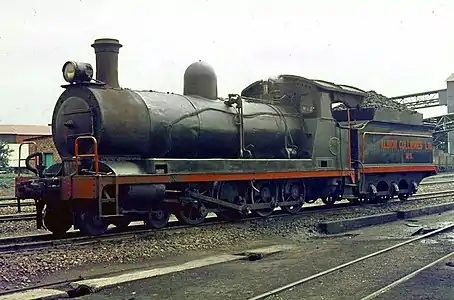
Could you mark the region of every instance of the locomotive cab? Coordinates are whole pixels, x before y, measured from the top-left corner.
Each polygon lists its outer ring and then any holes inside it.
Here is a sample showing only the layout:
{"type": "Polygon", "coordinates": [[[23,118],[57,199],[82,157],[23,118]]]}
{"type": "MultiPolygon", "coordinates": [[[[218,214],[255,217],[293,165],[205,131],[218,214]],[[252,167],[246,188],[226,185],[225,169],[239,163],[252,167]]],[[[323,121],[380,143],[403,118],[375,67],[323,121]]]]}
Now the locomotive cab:
{"type": "Polygon", "coordinates": [[[333,118],[331,107],[336,103],[341,103],[352,109],[361,105],[364,100],[365,92],[359,89],[350,86],[342,85],[337,85],[330,82],[319,80],[311,80],[303,77],[292,75],[281,75],[276,79],[271,79],[264,81],[257,81],[245,88],[241,95],[245,97],[258,98],[282,105],[292,106],[297,110],[304,129],[303,138],[303,142],[307,158],[313,158],[315,167],[322,168],[350,168],[348,163],[349,157],[346,151],[342,153],[340,149],[349,147],[349,141],[348,126],[339,126],[337,120],[333,118]]]}

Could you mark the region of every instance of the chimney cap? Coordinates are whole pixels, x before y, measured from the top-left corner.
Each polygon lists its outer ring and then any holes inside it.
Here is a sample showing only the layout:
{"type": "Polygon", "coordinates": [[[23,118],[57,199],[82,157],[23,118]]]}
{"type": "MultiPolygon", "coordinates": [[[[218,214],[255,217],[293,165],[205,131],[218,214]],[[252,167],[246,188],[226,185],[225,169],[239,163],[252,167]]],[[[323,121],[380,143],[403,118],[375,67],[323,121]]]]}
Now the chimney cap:
{"type": "Polygon", "coordinates": [[[120,48],[124,45],[120,44],[118,39],[108,38],[98,38],[100,39],[95,39],[94,43],[91,45],[93,48],[97,48],[99,46],[115,46],[119,48],[120,48]]]}

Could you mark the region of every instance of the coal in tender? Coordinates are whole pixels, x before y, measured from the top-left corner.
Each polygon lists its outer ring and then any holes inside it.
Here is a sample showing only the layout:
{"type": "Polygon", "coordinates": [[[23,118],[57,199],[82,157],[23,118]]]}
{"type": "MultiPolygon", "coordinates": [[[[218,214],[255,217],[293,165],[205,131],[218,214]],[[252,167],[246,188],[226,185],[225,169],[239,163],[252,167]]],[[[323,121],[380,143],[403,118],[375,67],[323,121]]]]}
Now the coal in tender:
{"type": "MultiPolygon", "coordinates": [[[[374,91],[367,91],[363,104],[362,103],[361,108],[386,108],[399,111],[415,111],[407,106],[407,105],[400,103],[396,100],[390,99],[385,96],[374,91]]],[[[332,109],[337,110],[346,109],[346,106],[343,104],[341,104],[332,109]]]]}

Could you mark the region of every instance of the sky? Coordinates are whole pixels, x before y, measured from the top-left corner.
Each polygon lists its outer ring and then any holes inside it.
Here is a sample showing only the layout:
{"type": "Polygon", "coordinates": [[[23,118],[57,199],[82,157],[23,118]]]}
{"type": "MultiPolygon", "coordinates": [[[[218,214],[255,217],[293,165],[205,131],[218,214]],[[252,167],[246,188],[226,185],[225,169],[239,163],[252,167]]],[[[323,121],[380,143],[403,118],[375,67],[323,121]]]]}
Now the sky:
{"type": "MultiPolygon", "coordinates": [[[[162,0],[23,0],[9,2],[0,11],[0,67],[2,71],[0,89],[0,124],[47,124],[51,122],[54,104],[63,90],[60,85],[64,83],[61,72],[62,65],[69,60],[88,62],[95,66],[94,50],[90,46],[94,39],[103,37],[116,38],[123,44],[119,57],[119,81],[121,86],[134,89],[151,89],[166,92],[183,93],[183,71],[194,61],[202,60],[210,63],[217,72],[219,96],[226,96],[230,93],[238,93],[252,82],[281,74],[291,74],[355,86],[364,90],[374,90],[389,97],[446,88],[446,78],[454,72],[454,1],[422,0],[362,0],[293,0],[162,0]]],[[[436,108],[436,112],[444,112],[447,108],[436,108]]]]}

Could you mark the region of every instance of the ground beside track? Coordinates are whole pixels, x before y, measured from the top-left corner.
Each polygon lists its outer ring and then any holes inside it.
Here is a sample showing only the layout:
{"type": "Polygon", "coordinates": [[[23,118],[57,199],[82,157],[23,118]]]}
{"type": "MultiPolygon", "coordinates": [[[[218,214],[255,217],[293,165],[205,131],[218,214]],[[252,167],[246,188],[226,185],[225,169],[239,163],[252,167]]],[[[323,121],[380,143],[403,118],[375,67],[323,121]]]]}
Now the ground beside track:
{"type": "MultiPolygon", "coordinates": [[[[87,245],[75,245],[67,244],[54,248],[33,252],[4,254],[0,256],[0,290],[29,286],[38,283],[43,283],[56,278],[74,278],[80,276],[102,273],[106,270],[121,270],[121,268],[137,268],[138,264],[148,265],[153,263],[157,260],[190,253],[216,253],[225,249],[231,249],[235,247],[246,247],[257,242],[265,244],[270,244],[287,240],[294,241],[305,241],[309,238],[324,236],[317,231],[318,222],[322,221],[342,219],[374,214],[378,211],[372,207],[340,209],[333,211],[325,211],[306,215],[281,217],[247,221],[233,224],[220,224],[202,227],[156,231],[127,238],[121,237],[113,241],[100,241],[87,245]]],[[[408,201],[408,205],[415,206],[408,201]]]]}
{"type": "MultiPolygon", "coordinates": [[[[314,238],[306,240],[295,238],[282,239],[280,243],[293,244],[296,248],[255,261],[238,261],[170,274],[117,286],[80,298],[84,300],[115,299],[247,299],[253,296],[362,256],[393,245],[410,238],[421,226],[431,228],[440,227],[454,221],[454,212],[430,216],[361,229],[342,236],[326,238],[314,238]]],[[[379,257],[372,258],[342,271],[330,274],[325,277],[319,278],[267,299],[359,299],[381,288],[452,251],[454,243],[454,233],[449,232],[439,236],[419,241],[379,257]]],[[[454,267],[437,267],[440,269],[432,268],[404,285],[400,286],[383,295],[378,299],[454,299],[454,267]],[[408,294],[408,288],[415,289],[408,294]]],[[[296,230],[295,237],[299,236],[296,230]]]]}
{"type": "Polygon", "coordinates": [[[433,267],[423,271],[408,281],[382,294],[375,298],[377,300],[402,299],[420,299],[443,300],[449,300],[454,299],[454,287],[453,283],[454,277],[454,259],[447,259],[433,267]]]}
{"type": "MultiPolygon", "coordinates": [[[[15,236],[23,234],[32,234],[49,233],[44,229],[36,229],[36,220],[29,220],[27,221],[1,222],[0,226],[0,238],[15,236]]],[[[402,209],[419,208],[417,207],[439,204],[449,202],[454,200],[446,197],[442,197],[438,198],[431,198],[412,202],[412,200],[408,201],[405,203],[400,203],[402,209]]],[[[430,192],[439,192],[445,190],[454,190],[454,183],[449,184],[442,184],[422,186],[418,194],[430,192]]],[[[390,207],[385,207],[381,209],[377,206],[374,212],[375,214],[389,212],[390,207]]],[[[318,200],[315,204],[307,204],[302,208],[316,204],[319,205],[323,205],[322,201],[318,200]]],[[[14,214],[15,211],[8,210],[7,213],[3,213],[0,207],[0,214],[14,214]]],[[[28,213],[33,212],[30,206],[29,209],[23,212],[28,213]]],[[[344,202],[348,202],[345,199],[344,202]]],[[[72,227],[70,230],[74,230],[72,227]]]]}
{"type": "MultiPolygon", "coordinates": [[[[29,254],[9,254],[0,256],[0,290],[19,288],[35,284],[43,283],[62,278],[75,278],[79,276],[94,275],[110,271],[118,271],[152,265],[158,262],[181,257],[180,261],[186,257],[198,257],[198,255],[207,255],[230,249],[240,249],[248,246],[272,244],[277,241],[304,242],[308,238],[320,236],[315,230],[318,221],[334,219],[355,217],[368,214],[385,212],[384,209],[354,209],[332,213],[329,217],[325,214],[278,220],[273,219],[249,222],[242,224],[219,225],[212,228],[195,228],[165,233],[157,233],[152,235],[114,242],[101,242],[97,244],[85,246],[64,246],[60,248],[47,250],[29,254]]],[[[440,186],[421,186],[421,192],[425,192],[443,189],[454,189],[454,185],[446,185],[440,186]]],[[[424,205],[435,203],[449,202],[453,199],[437,199],[418,202],[424,205]]],[[[10,223],[15,227],[20,223],[27,223],[30,228],[36,225],[31,221],[10,223]]],[[[409,203],[404,205],[410,207],[418,206],[418,203],[409,203]]],[[[7,227],[2,222],[0,232],[7,227]]],[[[8,232],[10,236],[18,233],[8,232]]]]}

